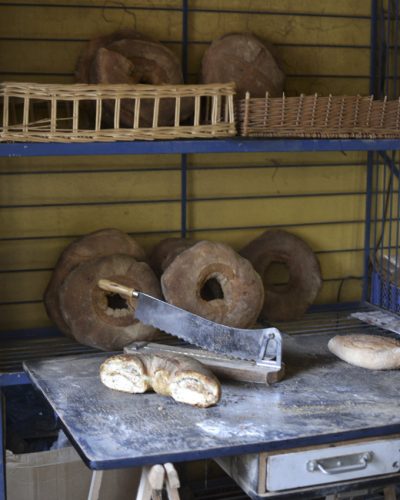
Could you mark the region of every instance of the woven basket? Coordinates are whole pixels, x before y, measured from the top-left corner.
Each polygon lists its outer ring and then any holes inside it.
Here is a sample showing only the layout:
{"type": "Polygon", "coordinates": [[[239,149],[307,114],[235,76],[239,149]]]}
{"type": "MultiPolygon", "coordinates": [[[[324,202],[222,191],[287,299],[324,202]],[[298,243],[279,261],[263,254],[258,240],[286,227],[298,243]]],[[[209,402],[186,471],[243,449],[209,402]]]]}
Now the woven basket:
{"type": "Polygon", "coordinates": [[[193,138],[227,137],[236,134],[234,118],[234,84],[224,84],[160,86],[142,85],[96,85],[74,84],[67,85],[6,82],[0,85],[0,95],[2,112],[0,134],[0,141],[75,142],[193,138]],[[158,126],[160,104],[165,99],[176,106],[173,122],[170,126],[158,126]],[[141,104],[149,106],[149,102],[153,110],[152,126],[143,127],[139,122],[141,104]],[[132,106],[132,124],[130,128],[120,126],[121,100],[125,107],[132,106]],[[191,99],[193,103],[193,114],[191,118],[182,123],[180,110],[183,99],[191,99]],[[112,102],[114,127],[104,126],[103,104],[107,100],[108,110],[112,102]]]}
{"type": "Polygon", "coordinates": [[[265,98],[252,98],[246,93],[246,98],[238,101],[239,135],[253,137],[319,138],[400,138],[400,100],[374,100],[372,95],[368,97],[356,96],[334,96],[322,97],[317,95],[307,96],[272,98],[267,94],[265,98]]]}

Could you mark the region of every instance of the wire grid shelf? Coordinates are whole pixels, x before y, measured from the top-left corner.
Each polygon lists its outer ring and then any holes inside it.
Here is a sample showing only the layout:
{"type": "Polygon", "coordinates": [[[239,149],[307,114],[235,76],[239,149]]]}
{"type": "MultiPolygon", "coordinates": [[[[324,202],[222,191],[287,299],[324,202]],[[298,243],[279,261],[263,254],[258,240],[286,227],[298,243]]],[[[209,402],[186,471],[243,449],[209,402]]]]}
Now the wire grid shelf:
{"type": "Polygon", "coordinates": [[[238,104],[239,134],[246,137],[277,137],[310,138],[366,138],[370,139],[387,138],[400,138],[400,99],[389,101],[386,97],[381,100],[374,100],[374,96],[331,96],[323,97],[316,94],[308,96],[288,97],[271,98],[267,93],[265,98],[253,98],[247,93],[245,99],[240,100],[238,104]]]}
{"type": "Polygon", "coordinates": [[[235,126],[233,97],[235,92],[234,84],[185,85],[163,86],[121,84],[117,85],[54,84],[18,83],[7,82],[0,85],[0,98],[2,102],[2,126],[0,130],[0,141],[65,142],[76,142],[189,138],[204,138],[232,136],[236,134],[235,126]],[[152,117],[149,124],[144,122],[142,112],[145,108],[152,117]],[[130,123],[126,125],[127,115],[130,123]]]}
{"type": "Polygon", "coordinates": [[[394,283],[383,279],[381,275],[377,272],[373,272],[371,280],[371,294],[370,299],[371,303],[380,307],[387,309],[392,312],[399,314],[400,312],[400,288],[394,283]]]}

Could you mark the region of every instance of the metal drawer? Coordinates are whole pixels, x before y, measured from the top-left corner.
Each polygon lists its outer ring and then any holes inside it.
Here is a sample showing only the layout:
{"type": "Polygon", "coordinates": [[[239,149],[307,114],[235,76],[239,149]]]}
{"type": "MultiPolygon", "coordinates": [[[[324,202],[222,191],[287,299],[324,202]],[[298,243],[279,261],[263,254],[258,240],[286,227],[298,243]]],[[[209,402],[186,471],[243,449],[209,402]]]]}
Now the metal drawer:
{"type": "Polygon", "coordinates": [[[266,458],[266,491],[277,491],[319,484],[324,484],[392,473],[400,470],[400,439],[393,441],[371,441],[363,443],[337,446],[315,450],[302,451],[272,455],[266,458]]]}
{"type": "Polygon", "coordinates": [[[268,453],[263,453],[221,458],[216,460],[226,472],[251,496],[267,496],[272,492],[288,492],[295,490],[345,482],[349,482],[396,473],[400,470],[400,437],[398,435],[385,439],[372,439],[328,445],[317,447],[312,447],[268,453]]]}

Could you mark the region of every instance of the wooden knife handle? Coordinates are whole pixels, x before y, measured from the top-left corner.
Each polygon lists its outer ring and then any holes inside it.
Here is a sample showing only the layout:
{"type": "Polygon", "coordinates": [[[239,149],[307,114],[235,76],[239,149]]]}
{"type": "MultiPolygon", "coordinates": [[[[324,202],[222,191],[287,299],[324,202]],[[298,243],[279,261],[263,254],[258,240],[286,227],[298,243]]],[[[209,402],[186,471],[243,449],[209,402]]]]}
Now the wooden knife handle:
{"type": "Polygon", "coordinates": [[[137,298],[140,294],[134,289],[106,279],[100,279],[98,282],[98,286],[103,290],[121,295],[123,297],[129,298],[133,297],[137,298]]]}

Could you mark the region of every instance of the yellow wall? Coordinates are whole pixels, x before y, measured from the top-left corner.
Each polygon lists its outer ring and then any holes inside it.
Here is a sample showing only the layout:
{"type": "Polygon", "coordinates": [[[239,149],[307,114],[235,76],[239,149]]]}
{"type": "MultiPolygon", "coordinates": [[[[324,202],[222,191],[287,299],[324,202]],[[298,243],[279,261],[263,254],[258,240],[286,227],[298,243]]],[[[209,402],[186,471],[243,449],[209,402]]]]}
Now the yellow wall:
{"type": "MultiPolygon", "coordinates": [[[[37,327],[49,324],[41,302],[43,292],[60,251],[75,237],[103,227],[115,227],[133,234],[148,250],[165,235],[178,235],[180,226],[180,156],[169,156],[29,158],[0,159],[0,329],[37,327]]],[[[362,275],[363,226],[365,198],[365,155],[360,153],[287,154],[209,155],[190,155],[188,222],[190,236],[227,242],[238,248],[260,233],[263,227],[275,226],[284,227],[305,239],[317,253],[321,263],[325,283],[318,299],[319,303],[335,302],[340,284],[345,279],[340,300],[356,300],[360,298],[360,281],[346,277],[362,275]],[[221,198],[252,196],[245,201],[221,198]]],[[[191,81],[196,81],[202,55],[209,41],[229,31],[251,31],[275,44],[277,54],[287,75],[286,90],[288,94],[308,93],[367,94],[369,69],[369,3],[361,0],[268,0],[191,0],[189,67],[191,81]],[[204,12],[207,8],[227,10],[266,10],[280,14],[225,13],[204,12]]],[[[86,40],[94,36],[111,32],[122,27],[132,27],[164,42],[179,55],[181,31],[181,14],[178,10],[138,11],[135,6],[180,8],[181,1],[87,0],[34,2],[25,0],[23,6],[14,0],[0,6],[0,71],[2,80],[72,82],[75,60],[86,40]]]]}

